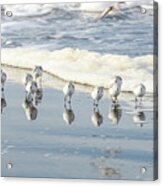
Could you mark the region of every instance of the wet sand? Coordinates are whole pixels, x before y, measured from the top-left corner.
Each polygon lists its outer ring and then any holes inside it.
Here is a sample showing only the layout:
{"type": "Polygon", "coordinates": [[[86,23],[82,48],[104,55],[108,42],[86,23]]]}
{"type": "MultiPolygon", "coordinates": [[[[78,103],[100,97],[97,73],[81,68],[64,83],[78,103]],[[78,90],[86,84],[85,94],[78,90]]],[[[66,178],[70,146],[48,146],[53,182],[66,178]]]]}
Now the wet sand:
{"type": "Polygon", "coordinates": [[[43,85],[43,98],[37,107],[37,118],[31,121],[27,120],[24,108],[22,106],[25,96],[24,86],[20,83],[24,71],[10,68],[5,68],[8,75],[8,81],[5,87],[5,98],[7,105],[3,110],[2,117],[2,176],[33,177],[75,178],[96,179],[120,179],[151,180],[153,176],[153,114],[151,111],[152,106],[151,97],[144,98],[144,104],[141,110],[142,114],[143,121],[137,124],[133,122],[133,117],[138,114],[134,109],[133,95],[129,94],[125,94],[120,97],[118,110],[113,109],[111,102],[107,95],[103,99],[100,103],[99,108],[99,112],[94,112],[92,100],[90,96],[91,87],[86,87],[78,86],[72,101],[71,110],[65,110],[63,100],[63,95],[61,87],[66,83],[44,74],[43,85]],[[63,115],[72,120],[70,125],[63,119],[63,115]],[[8,163],[12,164],[11,170],[6,167],[8,163]],[[102,123],[98,127],[97,123],[102,123]],[[144,174],[140,170],[145,170],[144,174]],[[118,124],[112,124],[115,123],[119,120],[118,124]]]}

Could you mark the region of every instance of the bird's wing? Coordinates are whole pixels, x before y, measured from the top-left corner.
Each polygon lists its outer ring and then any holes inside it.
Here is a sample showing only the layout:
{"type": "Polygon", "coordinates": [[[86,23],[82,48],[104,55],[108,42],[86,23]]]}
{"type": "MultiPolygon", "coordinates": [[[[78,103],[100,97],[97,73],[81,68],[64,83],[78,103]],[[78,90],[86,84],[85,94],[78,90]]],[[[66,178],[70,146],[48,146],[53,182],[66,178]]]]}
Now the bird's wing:
{"type": "Polygon", "coordinates": [[[113,10],[113,6],[109,6],[111,7],[105,9],[96,19],[96,21],[97,21],[104,18],[105,16],[109,14],[109,12],[113,10]]]}

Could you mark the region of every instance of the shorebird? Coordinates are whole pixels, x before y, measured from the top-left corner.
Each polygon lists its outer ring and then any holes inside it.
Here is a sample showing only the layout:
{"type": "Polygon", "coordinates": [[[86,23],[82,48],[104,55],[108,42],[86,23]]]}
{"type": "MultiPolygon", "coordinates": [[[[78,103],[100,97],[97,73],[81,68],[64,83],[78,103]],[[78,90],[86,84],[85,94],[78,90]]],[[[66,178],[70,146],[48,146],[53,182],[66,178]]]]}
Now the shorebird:
{"type": "Polygon", "coordinates": [[[36,93],[38,89],[37,82],[33,81],[29,81],[25,87],[27,93],[32,93],[32,94],[36,93]]]}
{"type": "Polygon", "coordinates": [[[98,87],[94,88],[94,89],[91,94],[91,95],[93,99],[95,107],[96,105],[97,107],[100,100],[103,96],[103,87],[98,87]]]}
{"type": "Polygon", "coordinates": [[[117,102],[117,98],[119,95],[121,91],[122,79],[120,76],[115,76],[115,78],[111,81],[111,85],[109,87],[109,93],[112,98],[112,102],[115,103],[117,102]]]}
{"type": "Polygon", "coordinates": [[[73,83],[72,82],[68,82],[63,89],[64,97],[64,102],[68,101],[67,100],[67,98],[69,98],[68,103],[71,103],[72,94],[73,95],[75,91],[75,87],[73,83]]]}
{"type": "Polygon", "coordinates": [[[35,66],[35,69],[34,67],[33,72],[35,80],[42,77],[43,73],[43,69],[42,66],[35,66]]]}
{"type": "Polygon", "coordinates": [[[4,91],[4,87],[7,77],[6,73],[2,70],[1,71],[1,83],[2,87],[1,90],[4,91]]]}
{"type": "Polygon", "coordinates": [[[35,95],[35,103],[37,106],[39,102],[40,104],[43,98],[43,89],[39,88],[38,88],[35,95]]]}
{"type": "Polygon", "coordinates": [[[139,97],[141,102],[142,102],[142,97],[145,95],[146,91],[146,87],[141,83],[136,86],[135,87],[133,91],[133,92],[135,96],[135,103],[137,103],[139,97]]]}
{"type": "Polygon", "coordinates": [[[27,73],[25,77],[24,77],[22,81],[25,86],[27,85],[29,81],[33,81],[33,76],[31,74],[27,73]]]}

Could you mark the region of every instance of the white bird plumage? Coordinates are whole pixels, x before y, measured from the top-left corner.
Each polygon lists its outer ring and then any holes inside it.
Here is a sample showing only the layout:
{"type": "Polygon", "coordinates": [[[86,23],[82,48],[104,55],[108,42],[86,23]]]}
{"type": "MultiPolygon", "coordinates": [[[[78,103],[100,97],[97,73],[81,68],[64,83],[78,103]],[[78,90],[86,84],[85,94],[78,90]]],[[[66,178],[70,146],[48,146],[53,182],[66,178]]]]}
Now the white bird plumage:
{"type": "Polygon", "coordinates": [[[103,87],[95,87],[91,94],[92,97],[94,101],[94,105],[98,106],[99,101],[102,99],[103,95],[103,87]]]}
{"type": "Polygon", "coordinates": [[[68,102],[71,103],[71,99],[73,94],[74,94],[75,90],[75,87],[73,83],[72,82],[68,82],[64,87],[63,89],[64,97],[64,102],[68,101],[66,100],[69,99],[68,102]]]}
{"type": "Polygon", "coordinates": [[[119,76],[115,76],[113,80],[112,80],[110,85],[109,88],[109,93],[112,98],[112,101],[115,102],[117,101],[117,97],[120,95],[122,82],[122,78],[119,76]]]}
{"type": "Polygon", "coordinates": [[[33,81],[33,76],[31,74],[27,73],[25,77],[24,77],[22,81],[25,86],[27,85],[29,81],[33,81]]]}
{"type": "Polygon", "coordinates": [[[38,89],[37,82],[33,81],[29,81],[25,87],[27,93],[32,93],[32,94],[36,93],[38,89]]]}
{"type": "Polygon", "coordinates": [[[1,82],[2,88],[1,88],[3,92],[4,88],[4,87],[7,77],[6,73],[1,69],[1,82]]]}
{"type": "Polygon", "coordinates": [[[43,74],[43,70],[42,66],[35,66],[35,69],[34,67],[33,72],[35,80],[38,78],[41,78],[43,74]]]}
{"type": "Polygon", "coordinates": [[[143,98],[146,92],[146,87],[141,83],[139,84],[138,85],[134,87],[133,92],[135,96],[135,102],[139,101],[138,100],[139,97],[141,102],[142,100],[142,96],[143,98]]]}

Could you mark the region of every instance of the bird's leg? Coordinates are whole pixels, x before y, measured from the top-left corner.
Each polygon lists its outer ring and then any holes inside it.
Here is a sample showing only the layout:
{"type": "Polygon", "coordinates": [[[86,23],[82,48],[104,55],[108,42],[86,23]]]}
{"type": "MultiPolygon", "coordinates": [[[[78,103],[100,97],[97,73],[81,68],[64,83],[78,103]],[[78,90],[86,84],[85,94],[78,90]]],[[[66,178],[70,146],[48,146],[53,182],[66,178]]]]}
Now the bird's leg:
{"type": "Polygon", "coordinates": [[[39,88],[35,93],[35,100],[37,106],[39,102],[39,88]]]}
{"type": "Polygon", "coordinates": [[[40,79],[40,86],[42,89],[42,76],[40,79]]]}
{"type": "Polygon", "coordinates": [[[137,108],[137,101],[138,101],[136,96],[135,99],[135,108],[137,108]]]}
{"type": "Polygon", "coordinates": [[[4,84],[2,82],[1,87],[2,85],[1,90],[2,91],[4,91],[4,84]]]}
{"type": "Polygon", "coordinates": [[[64,96],[64,104],[66,101],[66,96],[64,96]]]}
{"type": "Polygon", "coordinates": [[[97,109],[99,102],[98,100],[97,100],[95,105],[97,109]]]}
{"type": "Polygon", "coordinates": [[[142,107],[143,106],[142,101],[142,97],[140,97],[140,99],[139,106],[142,107]]]}
{"type": "Polygon", "coordinates": [[[38,80],[38,85],[41,90],[42,88],[42,78],[40,76],[38,80]]]}
{"type": "Polygon", "coordinates": [[[64,108],[66,111],[67,107],[66,102],[64,100],[64,108]]]}
{"type": "Polygon", "coordinates": [[[97,105],[96,110],[96,112],[99,112],[99,107],[97,105]]]}
{"type": "Polygon", "coordinates": [[[68,103],[71,104],[71,96],[69,96],[69,100],[68,103]]]}
{"type": "Polygon", "coordinates": [[[94,98],[93,100],[93,106],[97,105],[96,104],[96,102],[94,98]]]}
{"type": "Polygon", "coordinates": [[[118,104],[118,100],[116,95],[115,100],[117,106],[118,104]]]}
{"type": "Polygon", "coordinates": [[[72,107],[70,102],[69,107],[69,109],[72,110],[72,107]]]}
{"type": "Polygon", "coordinates": [[[94,98],[93,100],[93,112],[97,111],[96,110],[96,102],[94,98]]]}
{"type": "Polygon", "coordinates": [[[4,98],[5,97],[4,92],[5,91],[2,91],[1,96],[1,98],[4,98]]]}

